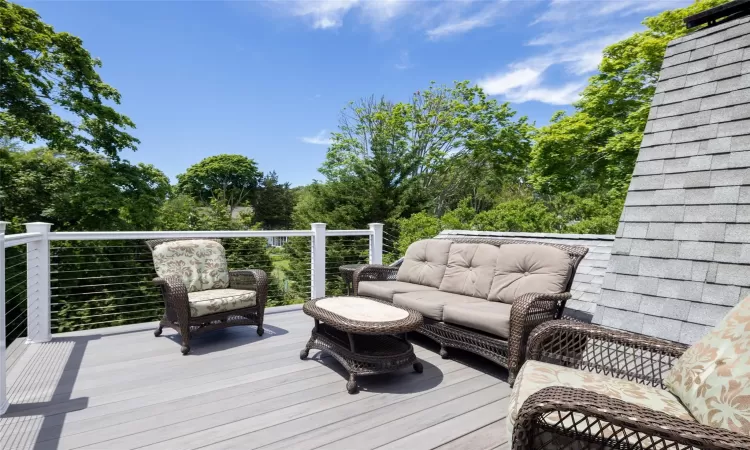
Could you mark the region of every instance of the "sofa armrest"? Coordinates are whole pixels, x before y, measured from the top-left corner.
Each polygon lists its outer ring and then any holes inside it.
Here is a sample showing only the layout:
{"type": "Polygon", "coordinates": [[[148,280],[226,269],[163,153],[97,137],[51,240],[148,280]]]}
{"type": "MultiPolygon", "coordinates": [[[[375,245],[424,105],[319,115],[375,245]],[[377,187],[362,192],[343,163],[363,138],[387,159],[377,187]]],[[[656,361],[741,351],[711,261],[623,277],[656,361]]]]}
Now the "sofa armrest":
{"type": "Polygon", "coordinates": [[[265,271],[258,269],[244,269],[240,270],[233,270],[229,271],[229,276],[230,280],[229,287],[236,289],[256,290],[256,301],[259,308],[259,316],[262,318],[267,301],[268,291],[268,277],[265,271]]]}
{"type": "Polygon", "coordinates": [[[557,435],[563,440],[581,442],[574,448],[631,448],[635,449],[656,448],[688,448],[720,450],[737,450],[750,448],[750,437],[719,428],[704,425],[692,420],[685,420],[674,416],[586,390],[567,387],[547,387],[531,395],[520,408],[513,432],[512,450],[535,450],[535,440],[540,439],[547,441],[557,435]]]}
{"type": "Polygon", "coordinates": [[[398,267],[394,267],[381,265],[365,265],[354,272],[352,281],[353,283],[353,294],[358,296],[358,285],[360,281],[380,281],[395,280],[398,271],[398,267]]]}
{"type": "Polygon", "coordinates": [[[510,321],[510,332],[508,346],[508,359],[509,383],[512,384],[526,357],[526,347],[529,336],[535,327],[542,323],[556,319],[565,303],[572,296],[567,292],[562,293],[527,293],[515,299],[511,308],[510,321]]]}
{"type": "Polygon", "coordinates": [[[566,320],[556,320],[539,325],[531,334],[528,345],[528,359],[549,362],[555,364],[592,371],[657,387],[664,387],[662,378],[688,347],[687,345],[659,339],[639,334],[605,328],[601,326],[566,320]]]}
{"type": "MultiPolygon", "coordinates": [[[[187,324],[190,319],[190,312],[188,294],[187,288],[183,282],[181,277],[177,275],[167,275],[163,277],[157,277],[153,279],[154,284],[160,287],[163,298],[165,302],[165,307],[172,310],[177,317],[177,321],[182,324],[187,324]]],[[[170,315],[168,310],[167,315],[170,315]]]]}

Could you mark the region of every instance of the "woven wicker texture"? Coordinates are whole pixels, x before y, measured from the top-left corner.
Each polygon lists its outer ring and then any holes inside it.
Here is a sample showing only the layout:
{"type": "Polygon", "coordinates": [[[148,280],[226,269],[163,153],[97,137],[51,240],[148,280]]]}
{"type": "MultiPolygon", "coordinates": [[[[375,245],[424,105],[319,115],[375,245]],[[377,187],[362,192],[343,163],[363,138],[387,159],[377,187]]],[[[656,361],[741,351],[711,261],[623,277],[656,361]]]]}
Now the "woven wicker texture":
{"type": "Polygon", "coordinates": [[[318,349],[331,355],[350,373],[346,389],[351,393],[357,392],[358,388],[356,377],[362,375],[369,375],[392,372],[411,365],[418,372],[422,373],[423,365],[418,362],[411,345],[406,338],[406,333],[418,329],[422,324],[422,316],[418,312],[404,308],[393,306],[389,303],[375,299],[359,298],[360,306],[362,302],[371,303],[405,311],[406,315],[403,319],[379,322],[354,320],[332,312],[319,306],[318,303],[325,302],[326,298],[310,300],[304,304],[303,311],[316,320],[310,339],[300,354],[301,359],[306,359],[310,349],[318,349]]]}
{"type": "MultiPolygon", "coordinates": [[[[234,326],[251,325],[257,326],[258,336],[263,334],[263,321],[268,292],[268,279],[266,273],[259,269],[229,270],[229,288],[256,291],[256,304],[249,307],[196,317],[192,317],[189,304],[188,291],[181,278],[175,275],[154,278],[153,283],[160,287],[165,304],[165,313],[154,335],[160,337],[163,327],[170,327],[179,333],[182,341],[181,351],[185,355],[189,353],[191,337],[205,332],[234,326]]],[[[151,251],[160,243],[182,239],[159,239],[145,241],[151,251]]]]}
{"type": "MultiPolygon", "coordinates": [[[[750,449],[750,437],[703,425],[691,420],[685,420],[620,400],[585,390],[565,387],[552,387],[543,389],[529,397],[521,408],[513,434],[513,450],[615,449],[674,450],[699,449],[750,449]]],[[[682,345],[637,334],[606,329],[598,326],[562,320],[545,323],[534,330],[529,340],[528,358],[609,375],[613,377],[630,380],[664,389],[663,376],[686,348],[682,345]]]]}
{"type": "MultiPolygon", "coordinates": [[[[508,382],[512,385],[525,357],[526,344],[530,333],[536,326],[547,321],[560,318],[566,302],[570,297],[570,290],[577,267],[588,251],[588,247],[489,237],[450,237],[451,241],[457,243],[479,243],[500,246],[504,244],[521,244],[550,246],[564,251],[570,257],[572,270],[563,293],[551,294],[532,293],[523,295],[515,300],[511,309],[510,336],[507,340],[475,330],[426,319],[424,325],[416,330],[441,344],[440,354],[444,357],[448,357],[447,348],[457,348],[481,355],[500,365],[508,368],[509,372],[508,382]]],[[[362,281],[378,281],[395,280],[399,267],[376,265],[367,265],[355,271],[353,281],[353,291],[355,295],[358,291],[358,283],[362,281]]]]}

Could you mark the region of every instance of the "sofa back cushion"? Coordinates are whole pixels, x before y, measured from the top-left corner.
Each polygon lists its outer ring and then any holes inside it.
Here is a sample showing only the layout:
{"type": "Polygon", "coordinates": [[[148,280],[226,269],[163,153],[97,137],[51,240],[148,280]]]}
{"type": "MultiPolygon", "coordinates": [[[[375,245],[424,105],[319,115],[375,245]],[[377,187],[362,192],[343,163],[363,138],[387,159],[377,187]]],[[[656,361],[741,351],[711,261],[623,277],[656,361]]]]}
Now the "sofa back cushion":
{"type": "Polygon", "coordinates": [[[664,382],[668,389],[685,405],[696,420],[702,424],[726,429],[750,436],[750,297],[740,301],[714,329],[685,351],[665,377],[664,382]]]}
{"type": "Polygon", "coordinates": [[[217,241],[195,239],[164,242],[156,246],[153,251],[153,257],[156,274],[160,277],[168,275],[176,275],[180,276],[188,291],[193,292],[211,289],[223,289],[229,287],[229,279],[224,248],[217,241]]]}
{"type": "Polygon", "coordinates": [[[443,278],[448,260],[449,252],[452,242],[448,240],[438,239],[428,239],[415,242],[410,245],[407,250],[402,263],[397,273],[396,279],[400,281],[438,288],[443,278]]]}
{"type": "Polygon", "coordinates": [[[488,300],[511,303],[520,296],[527,293],[557,293],[564,292],[572,271],[572,264],[569,256],[566,252],[551,246],[531,244],[507,244],[500,246],[492,284],[488,300]]]}
{"type": "Polygon", "coordinates": [[[453,243],[450,249],[446,270],[439,288],[440,290],[464,295],[487,299],[490,290],[499,253],[499,247],[487,244],[461,243],[453,243]]]}

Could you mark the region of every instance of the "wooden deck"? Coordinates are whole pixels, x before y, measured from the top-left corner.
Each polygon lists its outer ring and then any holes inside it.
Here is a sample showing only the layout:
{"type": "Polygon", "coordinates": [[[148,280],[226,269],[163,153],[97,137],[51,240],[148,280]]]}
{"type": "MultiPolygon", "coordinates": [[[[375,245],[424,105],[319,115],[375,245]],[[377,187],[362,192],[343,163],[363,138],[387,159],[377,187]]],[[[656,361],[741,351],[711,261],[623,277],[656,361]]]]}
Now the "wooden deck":
{"type": "Polygon", "coordinates": [[[8,377],[11,408],[0,420],[0,449],[198,449],[408,449],[508,449],[504,422],[510,390],[505,380],[508,372],[480,358],[456,350],[452,361],[439,358],[434,343],[421,337],[414,341],[418,357],[424,362],[423,375],[407,370],[392,374],[360,378],[361,392],[352,396],[346,392],[344,371],[335,360],[312,351],[308,360],[300,361],[299,352],[310,335],[312,320],[297,309],[267,314],[265,335],[259,339],[253,327],[238,327],[209,334],[194,340],[191,354],[183,357],[171,331],[156,339],[152,333],[155,325],[143,324],[56,335],[51,343],[26,346],[22,355],[12,362],[8,377]]]}

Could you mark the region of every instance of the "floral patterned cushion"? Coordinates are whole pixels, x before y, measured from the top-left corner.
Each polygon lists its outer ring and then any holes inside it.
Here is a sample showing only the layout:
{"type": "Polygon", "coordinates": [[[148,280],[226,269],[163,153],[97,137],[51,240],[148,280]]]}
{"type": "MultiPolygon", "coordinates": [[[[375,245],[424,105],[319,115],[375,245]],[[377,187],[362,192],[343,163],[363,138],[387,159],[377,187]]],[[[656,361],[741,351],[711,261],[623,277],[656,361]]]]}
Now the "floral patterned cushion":
{"type": "Polygon", "coordinates": [[[684,403],[698,422],[748,435],[750,435],[750,296],[735,306],[714,329],[686,351],[677,361],[665,378],[665,383],[670,391],[684,403]]]}
{"type": "MultiPolygon", "coordinates": [[[[641,406],[687,420],[694,420],[689,413],[676,397],[666,390],[644,385],[631,381],[615,378],[605,375],[551,364],[532,360],[527,360],[519,372],[510,397],[509,412],[506,422],[508,436],[512,436],[514,424],[517,420],[519,412],[525,400],[533,394],[546,387],[558,386],[584,389],[641,406]]],[[[582,417],[572,419],[570,426],[573,422],[580,423],[581,432],[586,432],[590,427],[582,417]]],[[[550,414],[546,419],[551,425],[559,422],[560,417],[550,414]]],[[[594,433],[600,430],[589,430],[594,433]]]]}
{"type": "Polygon", "coordinates": [[[169,275],[177,275],[181,277],[189,293],[211,289],[221,289],[229,286],[229,279],[224,248],[218,242],[209,240],[182,240],[165,242],[156,246],[153,252],[153,256],[156,273],[160,278],[169,275]]]}
{"type": "Polygon", "coordinates": [[[213,290],[199,291],[188,293],[191,317],[197,317],[222,312],[243,308],[251,307],[256,305],[256,292],[236,289],[211,289],[213,290]]]}

